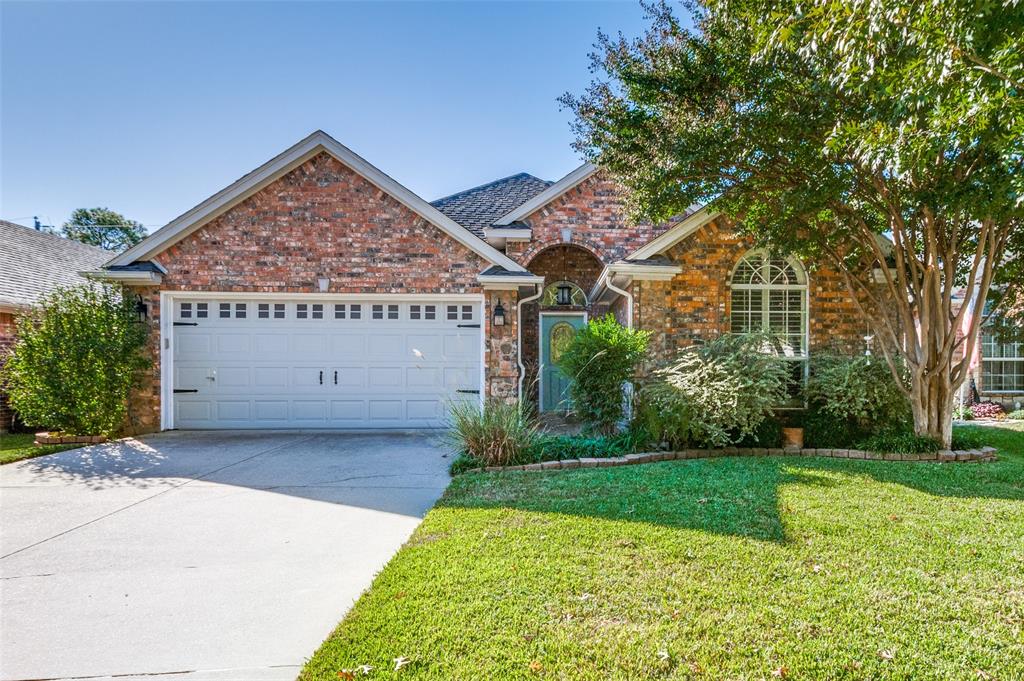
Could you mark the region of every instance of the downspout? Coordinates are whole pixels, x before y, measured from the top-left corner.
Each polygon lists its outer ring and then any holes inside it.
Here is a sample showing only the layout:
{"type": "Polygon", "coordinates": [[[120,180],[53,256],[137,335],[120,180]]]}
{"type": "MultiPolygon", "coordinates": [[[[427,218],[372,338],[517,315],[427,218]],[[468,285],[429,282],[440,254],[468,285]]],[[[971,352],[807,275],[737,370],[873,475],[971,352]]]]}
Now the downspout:
{"type": "Polygon", "coordinates": [[[524,299],[519,300],[517,306],[517,366],[519,371],[518,380],[518,400],[522,403],[523,391],[523,385],[525,377],[525,366],[523,363],[523,345],[522,340],[523,318],[523,305],[536,300],[541,297],[544,291],[543,286],[535,284],[535,294],[524,299]]]}
{"type": "Polygon", "coordinates": [[[623,296],[627,302],[627,328],[633,329],[633,302],[634,302],[632,293],[614,286],[613,280],[614,272],[610,270],[607,275],[604,283],[608,289],[623,296]]]}
{"type": "MultiPolygon", "coordinates": [[[[610,269],[604,282],[606,287],[613,292],[621,295],[626,299],[627,305],[627,328],[633,329],[633,297],[631,293],[623,289],[617,287],[613,282],[614,272],[610,269]]],[[[624,412],[624,420],[621,425],[624,427],[632,420],[633,414],[633,383],[630,381],[623,386],[624,412]]]]}

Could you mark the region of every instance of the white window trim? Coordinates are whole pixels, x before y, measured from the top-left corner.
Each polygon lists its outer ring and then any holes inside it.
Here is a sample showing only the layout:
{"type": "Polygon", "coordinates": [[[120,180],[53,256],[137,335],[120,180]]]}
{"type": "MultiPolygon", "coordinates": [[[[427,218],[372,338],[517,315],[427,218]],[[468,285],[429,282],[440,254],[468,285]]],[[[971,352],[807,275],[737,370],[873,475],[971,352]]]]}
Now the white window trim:
{"type": "MultiPolygon", "coordinates": [[[[810,351],[810,333],[809,279],[806,270],[797,258],[788,255],[784,258],[796,272],[798,279],[802,278],[804,282],[796,284],[733,284],[737,270],[744,261],[752,257],[761,257],[767,260],[772,256],[766,249],[754,249],[744,253],[734,266],[729,276],[730,302],[729,318],[730,330],[732,325],[732,316],[735,311],[732,306],[732,300],[731,291],[736,290],[761,291],[765,292],[777,290],[784,291],[802,291],[801,303],[802,335],[803,353],[798,355],[780,355],[783,359],[794,361],[805,361],[809,359],[810,351]]],[[[767,330],[769,326],[769,317],[772,312],[769,301],[764,301],[769,304],[764,305],[761,311],[762,317],[762,330],[767,330]]],[[[808,375],[805,369],[805,381],[808,375]]]]}
{"type": "Polygon", "coordinates": [[[995,390],[987,388],[985,362],[1009,362],[1024,363],[1024,343],[1015,343],[1020,346],[1017,357],[985,357],[984,350],[985,345],[983,341],[986,330],[983,327],[982,331],[981,348],[981,367],[982,387],[981,394],[1002,395],[1017,395],[1024,394],[1024,390],[995,390]]]}

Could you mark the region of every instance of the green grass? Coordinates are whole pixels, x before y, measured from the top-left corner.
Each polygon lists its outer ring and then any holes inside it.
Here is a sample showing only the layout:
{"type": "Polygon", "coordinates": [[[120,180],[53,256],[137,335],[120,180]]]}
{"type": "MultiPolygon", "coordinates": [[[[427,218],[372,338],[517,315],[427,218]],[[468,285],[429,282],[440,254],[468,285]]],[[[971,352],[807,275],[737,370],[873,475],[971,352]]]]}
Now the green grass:
{"type": "Polygon", "coordinates": [[[75,448],[82,445],[55,445],[35,446],[33,442],[35,438],[34,434],[6,434],[0,434],[0,465],[75,448]]]}
{"type": "Polygon", "coordinates": [[[544,473],[496,473],[461,476],[305,667],[300,679],[338,679],[340,671],[372,664],[371,678],[492,679],[771,679],[1020,679],[1024,666],[1024,425],[984,430],[1002,459],[994,464],[899,463],[809,458],[741,458],[666,462],[639,466],[544,473]],[[411,662],[394,672],[398,656],[411,662]]]}

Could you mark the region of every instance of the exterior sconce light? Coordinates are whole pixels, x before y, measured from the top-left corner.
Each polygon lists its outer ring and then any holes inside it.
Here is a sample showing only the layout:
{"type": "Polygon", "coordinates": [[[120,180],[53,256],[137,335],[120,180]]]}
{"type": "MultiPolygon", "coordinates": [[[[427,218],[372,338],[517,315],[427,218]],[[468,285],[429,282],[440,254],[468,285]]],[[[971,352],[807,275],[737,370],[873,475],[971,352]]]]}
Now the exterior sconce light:
{"type": "Polygon", "coordinates": [[[135,298],[135,311],[138,322],[143,323],[148,319],[148,307],[142,296],[138,295],[135,298]]]}
{"type": "Polygon", "coordinates": [[[318,277],[317,284],[319,292],[324,293],[328,291],[330,280],[328,277],[318,277]]]}
{"type": "Polygon", "coordinates": [[[495,306],[493,312],[492,320],[493,326],[498,327],[505,325],[505,310],[499,299],[495,306]]]}
{"type": "Polygon", "coordinates": [[[557,286],[556,293],[556,305],[571,305],[572,301],[572,287],[566,283],[562,283],[557,286]]]}
{"type": "Polygon", "coordinates": [[[563,243],[571,243],[573,231],[571,227],[565,227],[560,230],[561,239],[563,243]]]}

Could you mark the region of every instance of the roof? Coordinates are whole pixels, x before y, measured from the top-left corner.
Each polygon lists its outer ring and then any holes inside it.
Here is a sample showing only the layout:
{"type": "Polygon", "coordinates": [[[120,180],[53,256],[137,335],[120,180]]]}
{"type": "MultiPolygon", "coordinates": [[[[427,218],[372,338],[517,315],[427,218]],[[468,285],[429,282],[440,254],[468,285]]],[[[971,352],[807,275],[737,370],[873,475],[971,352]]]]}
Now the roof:
{"type": "Polygon", "coordinates": [[[590,163],[585,163],[555,182],[550,184],[542,191],[516,206],[497,218],[494,222],[494,226],[505,227],[523,220],[533,213],[580,184],[599,171],[598,167],[590,163]]]}
{"type": "Polygon", "coordinates": [[[465,228],[478,236],[483,237],[485,228],[490,226],[499,218],[538,195],[551,186],[552,182],[540,179],[527,173],[523,172],[468,189],[433,201],[431,205],[465,228]]]}
{"type": "Polygon", "coordinates": [[[523,270],[523,267],[471,232],[323,131],[318,130],[158,230],[132,248],[110,260],[106,267],[126,265],[150,259],[308,160],[321,153],[329,154],[353,171],[490,263],[500,265],[510,270],[523,270]]]}
{"type": "Polygon", "coordinates": [[[58,235],[0,220],[0,243],[4,244],[0,251],[0,307],[28,307],[59,286],[71,286],[86,283],[86,279],[77,274],[81,270],[95,269],[111,258],[113,253],[100,248],[64,238],[58,235]]]}

